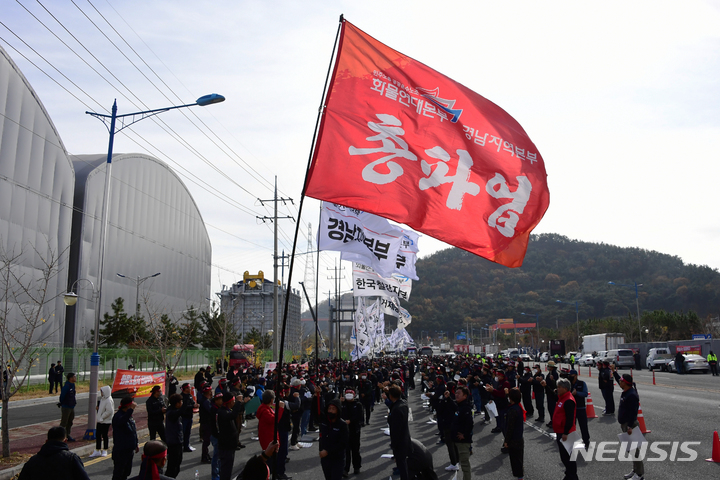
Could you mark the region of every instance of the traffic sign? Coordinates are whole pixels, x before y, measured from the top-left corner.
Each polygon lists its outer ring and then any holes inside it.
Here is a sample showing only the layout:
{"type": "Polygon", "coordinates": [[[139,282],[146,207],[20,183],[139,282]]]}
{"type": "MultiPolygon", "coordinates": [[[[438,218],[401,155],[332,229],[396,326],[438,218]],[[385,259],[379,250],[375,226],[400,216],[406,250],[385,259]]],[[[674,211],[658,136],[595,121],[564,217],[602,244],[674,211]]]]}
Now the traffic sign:
{"type": "Polygon", "coordinates": [[[692,336],[692,340],[699,340],[712,339],[712,335],[710,334],[693,334],[692,336]]]}

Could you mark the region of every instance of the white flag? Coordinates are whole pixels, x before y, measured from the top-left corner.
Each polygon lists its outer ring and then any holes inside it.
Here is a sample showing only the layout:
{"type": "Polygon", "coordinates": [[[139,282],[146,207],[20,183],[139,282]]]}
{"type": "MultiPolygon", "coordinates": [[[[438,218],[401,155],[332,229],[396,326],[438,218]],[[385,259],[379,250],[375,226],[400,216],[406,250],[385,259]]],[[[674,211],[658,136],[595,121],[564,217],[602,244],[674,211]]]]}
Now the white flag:
{"type": "Polygon", "coordinates": [[[403,229],[390,224],[387,219],[371,214],[332,203],[323,202],[322,206],[320,226],[318,230],[318,242],[320,251],[337,251],[345,253],[359,255],[369,261],[371,267],[382,276],[391,276],[396,269],[396,263],[400,247],[405,235],[403,229]]]}
{"type": "Polygon", "coordinates": [[[394,274],[388,277],[384,277],[375,272],[372,267],[356,262],[353,265],[353,295],[357,297],[373,296],[397,298],[407,301],[409,299],[412,288],[412,280],[404,275],[394,274]]]}

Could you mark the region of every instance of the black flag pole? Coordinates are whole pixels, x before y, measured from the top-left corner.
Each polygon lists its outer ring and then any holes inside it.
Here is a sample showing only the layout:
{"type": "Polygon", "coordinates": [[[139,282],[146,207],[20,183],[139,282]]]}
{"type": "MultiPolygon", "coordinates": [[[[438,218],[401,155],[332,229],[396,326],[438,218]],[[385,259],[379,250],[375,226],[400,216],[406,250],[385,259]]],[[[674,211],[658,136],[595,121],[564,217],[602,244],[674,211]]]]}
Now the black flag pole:
{"type": "MultiPolygon", "coordinates": [[[[296,225],[290,261],[287,289],[289,290],[292,280],[297,243],[307,185],[309,171],[315,147],[315,144],[321,119],[326,105],[326,96],[336,50],[344,21],[342,13],[339,19],[339,23],[324,86],[310,150],[303,187],[298,209],[298,217],[296,225]]],[[[276,365],[275,412],[274,432],[273,439],[278,439],[279,408],[282,386],[281,382],[282,378],[281,374],[284,355],[284,350],[289,302],[289,291],[286,290],[285,294],[281,338],[278,360],[276,365]]],[[[278,457],[277,452],[274,452],[272,461],[276,467],[272,469],[272,479],[276,480],[277,476],[277,465],[278,457]]]]}

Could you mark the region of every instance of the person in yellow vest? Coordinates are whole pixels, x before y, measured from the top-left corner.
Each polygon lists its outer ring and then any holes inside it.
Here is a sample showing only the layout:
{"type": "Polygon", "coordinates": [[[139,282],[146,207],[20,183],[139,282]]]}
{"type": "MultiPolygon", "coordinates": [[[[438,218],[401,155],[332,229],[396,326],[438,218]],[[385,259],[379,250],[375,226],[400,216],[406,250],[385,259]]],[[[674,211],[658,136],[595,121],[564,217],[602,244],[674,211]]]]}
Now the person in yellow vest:
{"type": "Polygon", "coordinates": [[[715,376],[719,376],[717,368],[717,356],[712,352],[714,351],[710,351],[707,357],[707,360],[710,366],[711,371],[714,377],[715,376]]]}

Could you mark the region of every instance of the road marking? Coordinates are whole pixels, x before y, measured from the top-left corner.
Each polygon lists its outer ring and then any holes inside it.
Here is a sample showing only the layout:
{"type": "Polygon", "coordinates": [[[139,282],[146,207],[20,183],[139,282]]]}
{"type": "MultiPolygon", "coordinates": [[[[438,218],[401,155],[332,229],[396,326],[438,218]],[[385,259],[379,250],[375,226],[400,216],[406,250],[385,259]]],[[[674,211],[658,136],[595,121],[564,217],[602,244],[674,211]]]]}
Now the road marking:
{"type": "Polygon", "coordinates": [[[529,420],[524,422],[525,424],[526,425],[540,433],[545,436],[554,440],[556,438],[556,434],[555,433],[551,433],[543,429],[532,423],[529,420]]]}

